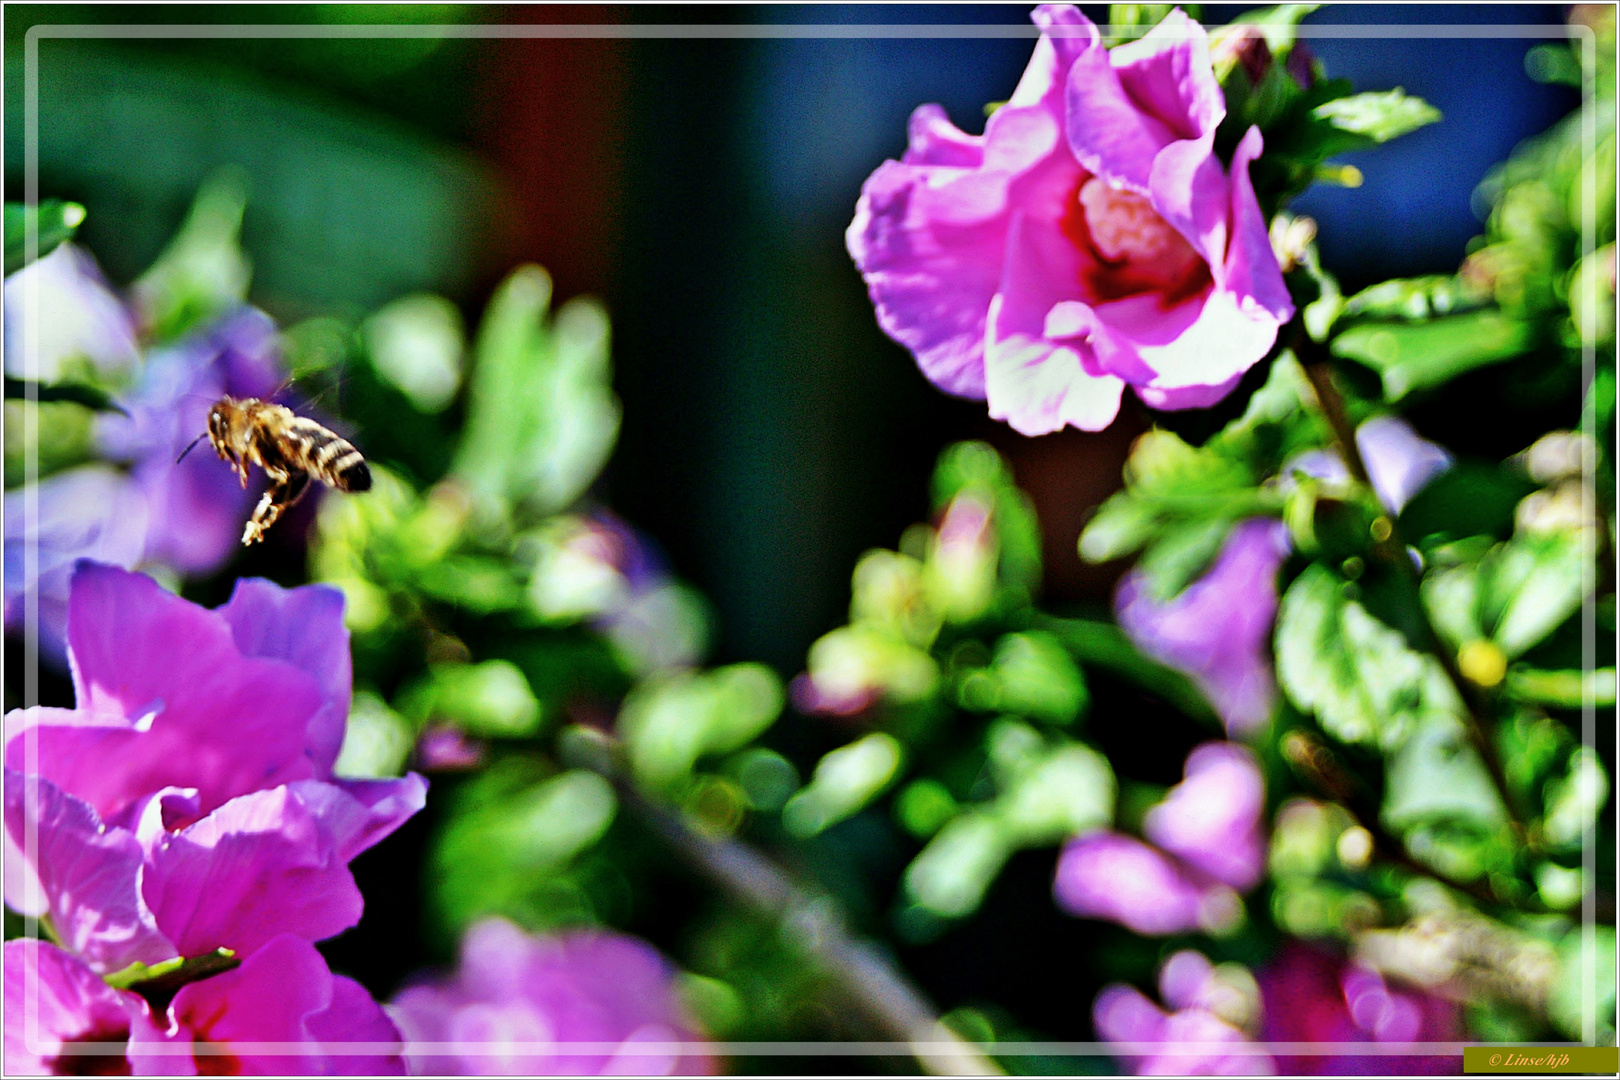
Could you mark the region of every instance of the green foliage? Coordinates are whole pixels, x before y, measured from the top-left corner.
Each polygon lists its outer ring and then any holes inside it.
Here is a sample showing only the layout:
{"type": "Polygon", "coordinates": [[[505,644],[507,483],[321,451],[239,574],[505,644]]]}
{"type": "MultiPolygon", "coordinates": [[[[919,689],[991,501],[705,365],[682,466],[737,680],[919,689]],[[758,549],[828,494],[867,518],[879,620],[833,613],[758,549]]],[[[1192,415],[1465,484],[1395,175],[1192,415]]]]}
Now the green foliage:
{"type": "Polygon", "coordinates": [[[1143,551],[1138,564],[1158,600],[1169,599],[1200,575],[1218,553],[1232,526],[1245,517],[1281,514],[1286,499],[1281,490],[1264,482],[1289,456],[1325,441],[1325,430],[1318,419],[1303,407],[1315,398],[1297,361],[1287,352],[1274,361],[1265,384],[1251,398],[1244,413],[1200,447],[1193,447],[1171,432],[1155,429],[1138,438],[1125,468],[1125,488],[1107,500],[1081,533],[1079,554],[1089,562],[1105,562],[1143,551]]]}
{"type": "Polygon", "coordinates": [[[1333,354],[1366,365],[1381,377],[1385,400],[1394,403],[1415,392],[1433,389],[1470,370],[1516,358],[1536,341],[1533,327],[1490,310],[1416,323],[1365,323],[1352,326],[1333,338],[1333,354]]]}
{"type": "Polygon", "coordinates": [[[1322,727],[1340,741],[1396,749],[1435,715],[1457,715],[1462,706],[1435,659],[1413,650],[1400,632],[1388,626],[1347,594],[1351,589],[1321,565],[1312,565],[1293,582],[1280,602],[1275,639],[1278,681],[1295,705],[1305,712],[1315,714],[1322,727]]]}
{"type": "Polygon", "coordinates": [[[551,281],[542,269],[532,266],[519,269],[495,292],[476,341],[465,434],[452,469],[487,506],[503,498],[539,515],[554,513],[573,503],[592,482],[610,453],[618,431],[620,408],[609,387],[608,322],[600,306],[584,300],[569,301],[551,321],[546,318],[551,295],[551,281]]]}
{"type": "Polygon", "coordinates": [[[1311,114],[1314,119],[1327,121],[1337,131],[1360,137],[1374,144],[1385,142],[1441,119],[1440,112],[1421,99],[1409,96],[1399,87],[1388,91],[1365,93],[1335,99],[1314,107],[1311,114]]]}
{"type": "Polygon", "coordinates": [[[72,237],[86,216],[85,208],[77,203],[48,199],[31,208],[21,203],[6,202],[4,209],[5,249],[4,274],[8,277],[26,265],[26,242],[29,228],[37,229],[37,246],[36,257],[41,258],[72,237]]]}
{"type": "Polygon", "coordinates": [[[802,837],[813,836],[859,811],[887,787],[895,777],[903,759],[902,745],[890,735],[878,731],[826,754],[817,765],[809,785],[789,799],[783,809],[783,824],[793,834],[802,837]]]}
{"type": "Polygon", "coordinates": [[[705,673],[678,672],[648,680],[631,692],[619,710],[618,729],[628,751],[632,775],[650,791],[677,795],[692,778],[693,770],[703,756],[732,752],[748,744],[776,719],[785,703],[780,682],[769,669],[757,664],[739,664],[705,673]]]}
{"type": "Polygon", "coordinates": [[[618,809],[612,786],[596,773],[579,769],[555,773],[535,757],[506,758],[454,793],[447,818],[431,852],[428,876],[436,918],[448,938],[458,936],[460,931],[484,915],[501,914],[533,929],[591,920],[592,912],[578,880],[569,873],[576,858],[603,838],[618,809]]]}
{"type": "Polygon", "coordinates": [[[132,290],[143,324],[153,341],[165,342],[177,339],[245,299],[251,275],[250,263],[238,244],[247,197],[246,176],[238,170],[217,171],[203,184],[181,229],[152,266],[134,284],[132,290]]]}
{"type": "Polygon", "coordinates": [[[1436,553],[1436,564],[1423,580],[1423,597],[1435,626],[1455,649],[1480,639],[1494,642],[1510,660],[1518,657],[1546,638],[1578,610],[1585,593],[1586,557],[1583,538],[1577,530],[1565,530],[1549,533],[1522,533],[1505,542],[1484,548],[1478,543],[1458,543],[1436,553]]]}

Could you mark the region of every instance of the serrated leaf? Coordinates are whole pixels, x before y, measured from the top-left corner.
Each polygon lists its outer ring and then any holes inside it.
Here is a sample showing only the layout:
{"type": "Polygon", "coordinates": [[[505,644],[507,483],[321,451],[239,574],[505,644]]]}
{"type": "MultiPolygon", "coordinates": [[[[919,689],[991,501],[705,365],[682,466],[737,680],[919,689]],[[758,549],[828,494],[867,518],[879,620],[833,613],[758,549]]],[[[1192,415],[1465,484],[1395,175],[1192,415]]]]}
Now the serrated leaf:
{"type": "Polygon", "coordinates": [[[1529,349],[1535,340],[1534,326],[1490,311],[1450,316],[1421,323],[1365,323],[1350,327],[1335,337],[1330,348],[1334,355],[1360,362],[1380,374],[1385,399],[1393,403],[1416,391],[1433,388],[1470,371],[1519,356],[1529,349]]]}
{"type": "Polygon", "coordinates": [[[1398,748],[1429,714],[1459,711],[1461,707],[1435,659],[1412,650],[1402,635],[1370,614],[1359,602],[1347,598],[1335,575],[1320,565],[1312,565],[1290,586],[1280,605],[1275,636],[1278,681],[1291,700],[1304,712],[1315,714],[1323,729],[1342,741],[1377,746],[1387,751],[1398,748]]]}
{"type": "Polygon", "coordinates": [[[1369,92],[1336,99],[1318,106],[1312,112],[1313,116],[1327,121],[1340,130],[1366,137],[1376,143],[1382,143],[1442,119],[1439,111],[1422,99],[1408,95],[1400,87],[1385,92],[1369,92]]]}
{"type": "Polygon", "coordinates": [[[25,243],[30,222],[37,228],[38,247],[35,258],[42,258],[72,236],[85,217],[85,208],[79,204],[57,200],[45,200],[34,209],[23,204],[7,202],[4,208],[5,251],[4,260],[4,275],[9,276],[26,265],[25,243]]]}

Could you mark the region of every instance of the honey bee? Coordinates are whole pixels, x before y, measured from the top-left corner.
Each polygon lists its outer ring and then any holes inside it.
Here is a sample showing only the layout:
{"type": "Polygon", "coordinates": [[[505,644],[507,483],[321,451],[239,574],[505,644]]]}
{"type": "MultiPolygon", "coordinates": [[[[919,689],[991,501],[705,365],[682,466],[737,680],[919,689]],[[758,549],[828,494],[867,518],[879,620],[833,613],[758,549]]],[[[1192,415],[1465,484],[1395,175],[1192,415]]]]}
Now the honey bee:
{"type": "MultiPolygon", "coordinates": [[[[295,505],[306,492],[312,477],[342,492],[363,492],[371,487],[371,474],[363,457],[353,445],[314,420],[297,415],[287,407],[252,398],[242,399],[224,396],[210,410],[205,434],[219,457],[230,464],[246,488],[250,463],[261,466],[271,481],[245,527],[242,543],[245,547],[259,540],[284,511],[295,505]]],[[[200,435],[180,454],[181,460],[205,435],[200,435]]]]}

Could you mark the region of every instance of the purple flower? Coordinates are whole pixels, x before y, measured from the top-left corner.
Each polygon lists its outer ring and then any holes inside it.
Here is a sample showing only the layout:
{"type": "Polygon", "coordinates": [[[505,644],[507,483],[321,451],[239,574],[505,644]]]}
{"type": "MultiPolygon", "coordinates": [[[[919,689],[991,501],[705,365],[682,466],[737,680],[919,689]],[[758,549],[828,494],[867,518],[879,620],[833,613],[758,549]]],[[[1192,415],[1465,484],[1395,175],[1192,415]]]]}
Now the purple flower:
{"type": "Polygon", "coordinates": [[[5,1067],[6,1074],[267,1075],[285,1074],[402,1075],[398,1030],[358,982],[331,973],[319,953],[305,941],[284,934],[244,957],[240,967],[181,987],[159,1017],[140,994],[107,986],[84,962],[51,944],[29,939],[8,941],[4,947],[5,1067]],[[205,1054],[196,1052],[201,1043],[213,1044],[205,1054]]]}
{"type": "Polygon", "coordinates": [[[16,377],[50,383],[75,376],[74,364],[87,362],[96,373],[115,377],[131,370],[139,359],[133,314],[108,286],[90,254],[66,242],[47,255],[7,278],[4,285],[5,336],[5,372],[16,377]]]}
{"type": "Polygon", "coordinates": [[[1119,1053],[1137,1075],[1272,1075],[1276,1066],[1268,1053],[1236,1050],[1253,1045],[1246,1032],[1231,1022],[1237,1012],[1252,1022],[1255,1003],[1244,999],[1245,995],[1229,984],[1224,984],[1206,958],[1188,949],[1172,956],[1160,970],[1160,996],[1173,1012],[1167,1012],[1136,989],[1124,983],[1109,984],[1099,994],[1093,1005],[1093,1022],[1098,1035],[1111,1044],[1163,1044],[1164,1049],[1145,1055],[1119,1053]]]}
{"type": "Polygon", "coordinates": [[[911,116],[908,148],[900,161],[886,161],[866,182],[845,239],[887,333],[913,352],[926,376],[949,393],[988,400],[990,415],[1031,436],[1072,426],[1097,431],[1112,422],[1127,383],[1153,408],[1205,407],[1219,401],[1269,349],[1292,309],[1249,178],[1249,164],[1261,153],[1262,135],[1252,127],[1239,143],[1228,172],[1214,152],[1214,135],[1226,112],[1202,28],[1177,10],[1139,41],[1107,50],[1091,22],[1072,5],[1042,5],[1032,17],[1044,32],[1013,97],[990,117],[982,137],[961,133],[937,105],[923,105],[911,116]]]}
{"type": "Polygon", "coordinates": [[[24,489],[5,492],[4,580],[5,626],[9,632],[20,632],[25,628],[28,573],[27,554],[30,544],[38,554],[33,579],[38,608],[39,644],[42,660],[60,668],[66,665],[65,638],[69,584],[75,562],[81,557],[123,567],[135,566],[144,552],[147,521],[147,501],[125,475],[103,465],[89,465],[47,477],[32,489],[38,500],[36,513],[30,514],[24,489]]]}
{"type": "Polygon", "coordinates": [[[412,1072],[487,1075],[565,1075],[709,1073],[713,1065],[706,1054],[683,1053],[677,1044],[698,1039],[673,995],[671,967],[654,949],[637,939],[604,932],[577,932],[558,937],[531,937],[506,920],[488,919],[470,928],[463,940],[460,968],[451,978],[420,983],[401,992],[387,1008],[406,1038],[405,1054],[412,1072]],[[571,1053],[567,1044],[583,1044],[571,1053]]]}
{"type": "Polygon", "coordinates": [[[1269,650],[1271,631],[1278,604],[1276,573],[1289,551],[1287,527],[1272,519],[1250,519],[1235,526],[1208,572],[1169,601],[1155,600],[1144,573],[1134,569],[1121,580],[1114,599],[1119,625],[1144,653],[1188,675],[1211,701],[1231,736],[1240,737],[1260,729],[1269,719],[1277,696],[1269,650]]]}
{"type": "MultiPolygon", "coordinates": [[[[1445,449],[1417,435],[1410,425],[1398,417],[1385,414],[1363,422],[1356,430],[1356,444],[1379,500],[1391,514],[1399,514],[1412,497],[1439,474],[1450,468],[1453,459],[1445,449]]],[[[1348,482],[1349,472],[1337,451],[1320,449],[1303,453],[1283,467],[1283,476],[1297,471],[1337,485],[1348,482]]]]}
{"type": "Polygon", "coordinates": [[[39,596],[40,655],[57,666],[63,658],[67,580],[73,561],[84,557],[130,569],[143,562],[167,565],[187,576],[214,573],[235,553],[242,528],[258,493],[241,487],[231,469],[204,446],[177,462],[184,448],[205,430],[207,410],[222,395],[270,397],[277,388],[276,331],[267,315],[242,307],[180,344],[148,355],[132,388],[118,399],[128,414],[104,413],[96,422],[97,451],[109,461],[129,467],[127,474],[93,464],[50,477],[37,484],[38,516],[28,514],[26,488],[5,492],[5,593],[7,630],[23,628],[26,595],[32,588],[39,596]],[[38,573],[30,578],[23,554],[30,543],[37,543],[38,573]]]}
{"type": "Polygon", "coordinates": [[[268,316],[252,308],[239,308],[178,345],[149,354],[135,389],[120,402],[130,415],[104,414],[97,423],[98,448],[107,459],[129,464],[132,481],[148,503],[148,524],[144,560],[164,563],[187,575],[211,574],[234,553],[244,523],[259,493],[243,489],[229,466],[203,445],[177,463],[186,446],[206,430],[207,411],[222,396],[270,398],[280,386],[275,328],[268,316]]]}
{"type": "MultiPolygon", "coordinates": [[[[1375,972],[1316,948],[1293,942],[1257,976],[1264,1008],[1264,1038],[1274,1042],[1380,1043],[1449,1042],[1461,1038],[1457,1006],[1424,992],[1394,990],[1375,972]]],[[[1424,1055],[1391,1054],[1386,1056],[1337,1054],[1279,1057],[1283,1072],[1321,1075],[1360,1074],[1454,1074],[1461,1071],[1461,1057],[1444,1054],[1424,1055]]]]}
{"type": "Polygon", "coordinates": [[[340,592],[317,585],[285,591],[267,582],[243,580],[224,607],[211,612],[165,592],[146,577],[82,561],[72,579],[67,640],[77,704],[75,709],[36,708],[7,714],[5,747],[7,859],[6,900],[15,910],[48,914],[64,944],[99,971],[229,947],[243,953],[286,931],[316,941],[357,923],[362,903],[347,864],[422,807],[426,783],[418,776],[379,781],[334,780],[331,773],[348,713],[350,671],[340,592]]]}
{"type": "Polygon", "coordinates": [[[1207,743],[1197,747],[1187,759],[1184,780],[1144,817],[1144,833],[1157,847],[1109,830],[1093,832],[1069,841],[1060,856],[1054,884],[1055,900],[1072,915],[1111,920],[1144,935],[1159,936],[1197,930],[1219,932],[1233,928],[1243,916],[1239,893],[1253,888],[1261,878],[1266,843],[1259,827],[1265,799],[1262,776],[1253,754],[1235,743],[1207,743]]]}

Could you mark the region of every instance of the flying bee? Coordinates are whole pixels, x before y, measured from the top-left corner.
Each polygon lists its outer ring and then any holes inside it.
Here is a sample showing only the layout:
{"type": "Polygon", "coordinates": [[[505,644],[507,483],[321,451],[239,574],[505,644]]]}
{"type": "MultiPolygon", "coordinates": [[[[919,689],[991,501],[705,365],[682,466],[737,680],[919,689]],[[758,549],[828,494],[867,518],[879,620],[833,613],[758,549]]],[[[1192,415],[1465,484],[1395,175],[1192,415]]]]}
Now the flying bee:
{"type": "MultiPolygon", "coordinates": [[[[371,488],[371,474],[363,457],[353,445],[315,421],[296,414],[286,407],[252,398],[242,399],[224,396],[210,410],[205,434],[219,457],[230,464],[246,488],[250,463],[261,466],[271,481],[245,527],[242,544],[251,545],[306,493],[312,477],[342,492],[362,492],[371,488]]],[[[205,435],[200,435],[180,454],[181,460],[205,435]]]]}

